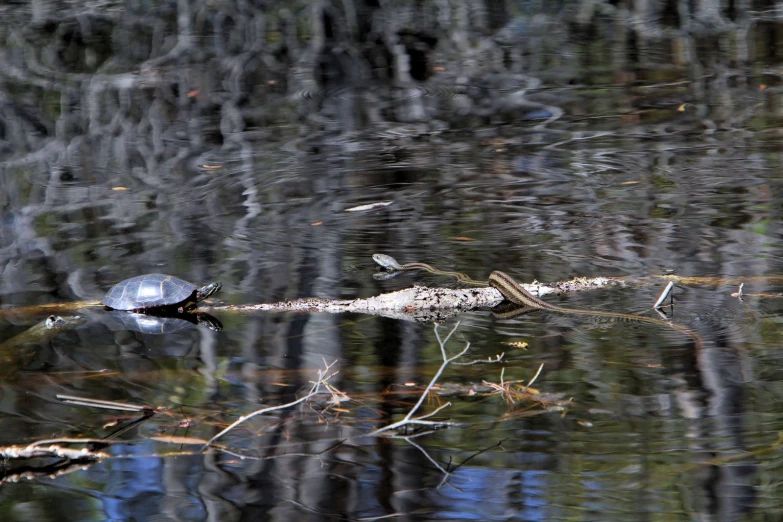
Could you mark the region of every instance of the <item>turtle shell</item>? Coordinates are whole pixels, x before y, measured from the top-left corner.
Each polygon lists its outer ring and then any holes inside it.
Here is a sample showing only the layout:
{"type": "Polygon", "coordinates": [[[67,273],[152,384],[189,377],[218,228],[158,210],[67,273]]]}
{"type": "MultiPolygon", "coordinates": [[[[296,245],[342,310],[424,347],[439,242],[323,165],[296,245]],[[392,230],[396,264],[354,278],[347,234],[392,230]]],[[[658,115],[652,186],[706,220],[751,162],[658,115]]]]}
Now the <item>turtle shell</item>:
{"type": "Polygon", "coordinates": [[[106,307],[117,310],[143,310],[152,308],[171,307],[182,307],[186,308],[193,305],[202,298],[196,285],[170,275],[160,274],[148,274],[127,279],[117,284],[107,293],[102,302],[106,307]]]}

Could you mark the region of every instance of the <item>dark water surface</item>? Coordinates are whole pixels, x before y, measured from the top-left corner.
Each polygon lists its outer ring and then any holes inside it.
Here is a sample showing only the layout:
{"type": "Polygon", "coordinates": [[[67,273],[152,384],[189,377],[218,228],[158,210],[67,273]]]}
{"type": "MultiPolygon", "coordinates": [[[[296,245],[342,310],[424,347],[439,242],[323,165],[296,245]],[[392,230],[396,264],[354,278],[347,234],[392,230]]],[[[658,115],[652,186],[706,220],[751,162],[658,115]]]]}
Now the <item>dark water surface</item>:
{"type": "Polygon", "coordinates": [[[0,520],[566,520],[778,520],[782,518],[779,435],[783,431],[782,280],[781,76],[780,21],[764,2],[672,6],[654,1],[632,7],[623,2],[440,2],[380,7],[373,2],[268,2],[261,5],[173,2],[71,5],[42,2],[3,8],[0,100],[0,451],[37,442],[108,453],[100,463],[50,458],[0,460],[0,520]],[[212,305],[262,303],[313,296],[334,299],[367,297],[417,284],[458,287],[453,279],[415,271],[376,281],[372,253],[389,253],[402,262],[424,261],[480,279],[499,269],[524,282],[621,275],[633,284],[545,299],[563,306],[648,315],[669,274],[678,276],[670,318],[701,336],[703,349],[683,332],[657,325],[543,311],[507,319],[484,309],[463,314],[438,328],[441,337],[460,322],[445,348],[453,356],[470,343],[469,351],[446,368],[421,408],[438,424],[370,436],[409,413],[443,360],[433,325],[357,314],[211,312],[224,327],[220,332],[184,322],[163,335],[142,334],[98,307],[67,308],[68,303],[100,299],[117,281],[147,272],[169,273],[195,283],[223,282],[212,305]],[[245,414],[298,400],[328,364],[332,393],[254,417],[227,434],[205,453],[199,446],[245,414]],[[58,394],[161,408],[154,415],[65,404],[58,394]],[[47,330],[45,304],[64,304],[55,314],[80,320],[47,330]],[[521,391],[542,365],[533,393],[521,391]],[[61,440],[109,438],[91,445],[61,440]],[[730,295],[744,282],[745,299],[730,295]]]}

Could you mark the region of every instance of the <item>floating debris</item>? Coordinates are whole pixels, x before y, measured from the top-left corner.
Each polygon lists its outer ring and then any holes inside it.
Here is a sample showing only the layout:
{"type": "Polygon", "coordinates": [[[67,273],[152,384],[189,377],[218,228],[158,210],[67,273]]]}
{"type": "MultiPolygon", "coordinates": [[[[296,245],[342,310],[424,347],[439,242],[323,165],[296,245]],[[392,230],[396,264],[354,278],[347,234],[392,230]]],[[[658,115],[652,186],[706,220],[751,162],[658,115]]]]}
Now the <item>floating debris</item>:
{"type": "Polygon", "coordinates": [[[384,207],[392,204],[394,201],[385,201],[363,205],[358,206],[345,209],[345,212],[356,212],[370,210],[381,207],[384,207]]]}

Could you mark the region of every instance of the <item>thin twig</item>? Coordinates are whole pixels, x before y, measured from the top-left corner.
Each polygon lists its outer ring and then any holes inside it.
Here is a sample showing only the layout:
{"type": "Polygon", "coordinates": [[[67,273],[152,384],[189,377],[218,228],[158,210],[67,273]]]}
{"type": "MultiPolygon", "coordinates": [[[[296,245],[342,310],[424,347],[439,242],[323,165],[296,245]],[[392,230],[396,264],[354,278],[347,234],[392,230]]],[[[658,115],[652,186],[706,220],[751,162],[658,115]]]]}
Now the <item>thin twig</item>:
{"type": "Polygon", "coordinates": [[[443,362],[440,367],[427,386],[417,402],[411,409],[403,419],[399,421],[373,431],[369,436],[376,436],[386,431],[394,429],[409,423],[429,425],[434,424],[449,424],[444,422],[422,421],[425,419],[434,415],[447,406],[452,404],[449,402],[439,407],[434,411],[426,415],[413,419],[413,416],[423,403],[429,393],[440,377],[447,366],[453,361],[465,354],[470,349],[470,342],[466,343],[465,348],[453,357],[449,357],[445,350],[445,344],[450,338],[459,326],[458,321],[444,339],[441,338],[436,324],[435,331],[436,338],[440,346],[443,362]]]}
{"type": "Polygon", "coordinates": [[[674,285],[672,281],[669,281],[667,285],[653,306],[653,308],[657,309],[666,298],[669,294],[674,285]]]}
{"type": "Polygon", "coordinates": [[[542,370],[544,366],[543,362],[534,376],[530,381],[521,391],[527,391],[528,388],[536,381],[542,370]]]}
{"type": "Polygon", "coordinates": [[[235,428],[238,425],[258,415],[291,407],[306,401],[319,393],[321,387],[325,382],[326,379],[332,376],[326,374],[334,363],[322,370],[318,370],[318,379],[314,382],[309,392],[304,396],[294,401],[281,405],[260,409],[240,418],[212,438],[202,447],[202,451],[206,450],[213,442],[235,428]]]}
{"type": "Polygon", "coordinates": [[[447,476],[451,475],[446,469],[441,466],[438,462],[429,455],[427,451],[422,448],[422,447],[412,440],[406,439],[408,443],[415,447],[423,453],[426,457],[436,468],[447,476]]]}
{"type": "Polygon", "coordinates": [[[496,358],[489,357],[485,360],[481,359],[468,362],[454,362],[453,364],[456,366],[470,366],[478,364],[492,364],[502,362],[506,352],[504,352],[494,357],[496,358]]]}
{"type": "Polygon", "coordinates": [[[68,404],[118,410],[125,411],[132,411],[137,412],[152,411],[157,408],[149,407],[151,406],[131,404],[105,400],[67,395],[59,394],[55,397],[68,404]]]}

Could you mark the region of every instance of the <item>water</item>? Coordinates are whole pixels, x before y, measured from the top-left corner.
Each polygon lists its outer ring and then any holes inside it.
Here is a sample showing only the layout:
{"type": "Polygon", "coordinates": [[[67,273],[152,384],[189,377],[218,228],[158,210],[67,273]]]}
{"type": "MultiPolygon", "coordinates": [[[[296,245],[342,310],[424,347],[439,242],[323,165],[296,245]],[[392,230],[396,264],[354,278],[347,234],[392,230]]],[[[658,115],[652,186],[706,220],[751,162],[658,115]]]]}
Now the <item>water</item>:
{"type": "Polygon", "coordinates": [[[107,453],[100,461],[71,463],[52,457],[7,461],[1,469],[0,508],[3,520],[403,519],[452,520],[753,520],[780,516],[776,476],[780,384],[780,153],[777,67],[780,53],[772,42],[779,22],[766,10],[720,13],[729,25],[718,30],[649,15],[641,26],[623,24],[623,5],[585,21],[575,2],[560,10],[503,2],[500,15],[457,2],[449,13],[431,6],[384,8],[375,13],[397,27],[386,35],[402,47],[354,37],[372,25],[349,25],[340,6],[318,18],[310,4],[232,14],[231,7],[196,2],[178,23],[176,3],[85,6],[82,13],[41,2],[40,12],[6,8],[0,165],[1,446],[80,438],[89,443],[58,442],[64,447],[107,453]],[[233,313],[219,305],[274,302],[307,297],[348,299],[368,297],[417,284],[457,288],[450,278],[415,271],[378,282],[371,256],[380,251],[403,262],[422,261],[482,279],[499,269],[524,282],[603,276],[622,276],[631,284],[544,299],[562,306],[658,316],[649,310],[667,281],[658,274],[677,275],[671,319],[701,335],[703,350],[679,331],[656,325],[548,312],[503,318],[486,309],[467,312],[439,327],[441,336],[460,322],[445,348],[452,357],[470,343],[469,351],[446,367],[417,413],[439,423],[396,432],[397,439],[370,435],[409,413],[444,361],[433,325],[358,314],[294,313],[233,313]],[[190,324],[163,336],[132,331],[96,306],[69,310],[70,303],[96,300],[121,279],[149,272],[170,273],[198,284],[223,282],[212,313],[223,326],[221,332],[190,324]],[[144,406],[150,414],[66,403],[58,394],[144,406]],[[60,331],[30,330],[52,313],[83,318],[60,331]],[[240,425],[204,453],[202,445],[244,414],[279,406],[240,425]],[[332,391],[283,408],[306,395],[320,370],[329,373],[332,391]],[[196,38],[174,48],[184,19],[196,38]],[[744,281],[744,300],[731,296],[744,281]],[[30,307],[60,303],[57,311],[30,307]]]}

